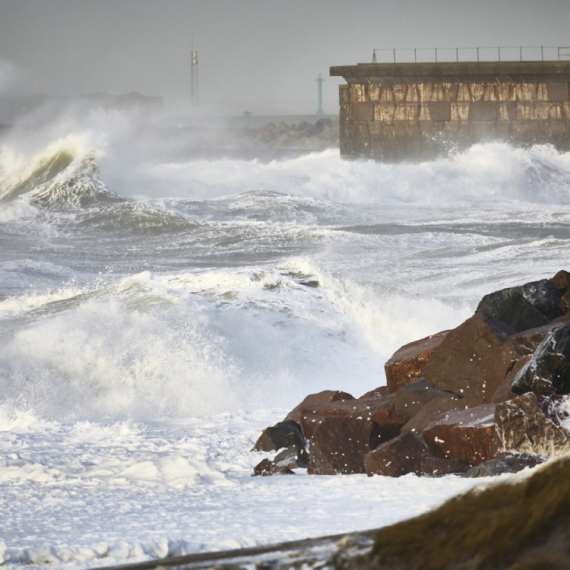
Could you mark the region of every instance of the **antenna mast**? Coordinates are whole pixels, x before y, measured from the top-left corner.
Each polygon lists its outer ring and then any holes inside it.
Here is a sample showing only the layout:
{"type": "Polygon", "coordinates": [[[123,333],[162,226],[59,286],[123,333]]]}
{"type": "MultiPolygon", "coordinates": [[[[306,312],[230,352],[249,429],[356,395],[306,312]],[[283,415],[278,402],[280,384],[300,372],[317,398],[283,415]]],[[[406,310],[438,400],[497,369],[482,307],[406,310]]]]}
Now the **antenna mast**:
{"type": "Polygon", "coordinates": [[[318,83],[318,109],[316,114],[319,115],[323,115],[324,113],[322,106],[322,84],[325,80],[321,78],[321,74],[319,72],[319,77],[315,81],[319,82],[318,83]]]}

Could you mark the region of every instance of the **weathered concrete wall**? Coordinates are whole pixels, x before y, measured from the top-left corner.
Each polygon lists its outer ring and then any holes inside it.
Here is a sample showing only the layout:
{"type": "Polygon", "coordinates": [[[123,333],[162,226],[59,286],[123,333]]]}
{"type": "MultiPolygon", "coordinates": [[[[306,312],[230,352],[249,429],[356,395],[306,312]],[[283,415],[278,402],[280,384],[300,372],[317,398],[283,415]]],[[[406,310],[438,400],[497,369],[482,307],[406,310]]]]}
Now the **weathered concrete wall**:
{"type": "Polygon", "coordinates": [[[509,63],[362,65],[331,68],[331,75],[344,77],[348,83],[339,88],[340,112],[340,141],[341,155],[346,158],[372,158],[387,161],[416,160],[434,157],[453,148],[464,148],[481,141],[504,140],[519,146],[527,146],[538,143],[550,143],[562,150],[570,150],[570,102],[569,98],[570,62],[516,62],[509,63]]]}

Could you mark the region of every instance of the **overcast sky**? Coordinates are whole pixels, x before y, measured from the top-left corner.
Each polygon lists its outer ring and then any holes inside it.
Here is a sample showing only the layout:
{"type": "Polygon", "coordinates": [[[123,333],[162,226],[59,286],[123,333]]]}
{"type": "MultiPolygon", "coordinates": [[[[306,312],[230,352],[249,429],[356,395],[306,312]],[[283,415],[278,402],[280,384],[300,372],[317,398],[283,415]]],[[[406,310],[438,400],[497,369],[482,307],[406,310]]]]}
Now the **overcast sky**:
{"type": "Polygon", "coordinates": [[[200,101],[229,114],[239,111],[311,113],[316,112],[317,87],[314,81],[320,72],[324,76],[324,112],[338,112],[337,86],[341,80],[328,77],[329,66],[371,61],[372,48],[539,45],[570,46],[570,0],[234,0],[0,0],[0,89],[7,93],[44,93],[66,95],[94,92],[124,93],[131,91],[163,96],[166,103],[180,103],[189,98],[190,85],[189,60],[192,34],[199,54],[200,101]]]}

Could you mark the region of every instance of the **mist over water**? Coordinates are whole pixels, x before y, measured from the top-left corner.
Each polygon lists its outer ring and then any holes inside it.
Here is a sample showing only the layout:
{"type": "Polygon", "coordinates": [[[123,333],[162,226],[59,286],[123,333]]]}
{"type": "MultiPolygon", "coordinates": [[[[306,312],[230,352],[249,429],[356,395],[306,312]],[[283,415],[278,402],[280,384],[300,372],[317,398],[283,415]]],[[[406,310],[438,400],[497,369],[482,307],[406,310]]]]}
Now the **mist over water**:
{"type": "Polygon", "coordinates": [[[493,289],[556,273],[565,264],[570,212],[570,156],[541,145],[525,151],[497,143],[473,146],[469,151],[427,163],[398,165],[343,161],[335,149],[267,161],[226,158],[219,151],[207,159],[169,155],[166,135],[151,131],[143,133],[121,114],[91,116],[86,125],[53,124],[33,138],[23,131],[3,141],[1,152],[0,211],[0,379],[3,409],[30,410],[44,418],[135,418],[193,417],[226,410],[292,406],[310,392],[327,388],[344,389],[357,395],[384,383],[383,363],[400,344],[456,325],[469,315],[482,295],[493,289]]]}

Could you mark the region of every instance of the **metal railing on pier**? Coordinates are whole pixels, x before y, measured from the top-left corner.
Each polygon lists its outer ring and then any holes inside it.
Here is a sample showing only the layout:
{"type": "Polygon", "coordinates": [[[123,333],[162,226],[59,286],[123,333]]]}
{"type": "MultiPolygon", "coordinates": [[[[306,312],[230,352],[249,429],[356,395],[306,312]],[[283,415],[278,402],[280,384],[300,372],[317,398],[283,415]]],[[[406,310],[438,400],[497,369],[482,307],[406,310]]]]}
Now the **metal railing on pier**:
{"type": "Polygon", "coordinates": [[[401,48],[381,49],[377,48],[373,50],[372,64],[421,63],[463,63],[500,62],[563,61],[570,61],[570,47],[536,46],[507,46],[503,47],[419,48],[401,48]]]}

